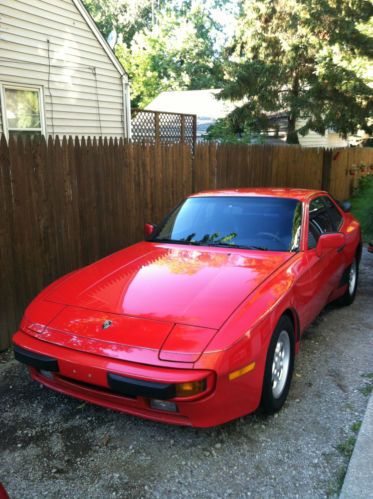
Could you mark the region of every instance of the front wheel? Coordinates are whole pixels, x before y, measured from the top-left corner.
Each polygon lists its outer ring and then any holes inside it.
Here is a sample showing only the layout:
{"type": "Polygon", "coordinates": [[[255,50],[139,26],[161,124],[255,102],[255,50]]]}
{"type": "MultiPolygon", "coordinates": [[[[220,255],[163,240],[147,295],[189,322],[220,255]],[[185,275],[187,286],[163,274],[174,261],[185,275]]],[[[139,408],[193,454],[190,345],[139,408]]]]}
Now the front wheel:
{"type": "Polygon", "coordinates": [[[358,262],[356,257],[355,257],[349,269],[348,274],[348,282],[346,290],[344,294],[337,302],[342,306],[347,306],[353,303],[356,295],[358,281],[359,271],[358,266],[358,262]]]}
{"type": "Polygon", "coordinates": [[[272,414],[280,410],[286,399],[289,391],[294,365],[294,327],[292,322],[287,316],[283,316],[276,327],[271,340],[267,355],[262,394],[261,405],[265,413],[272,414]]]}

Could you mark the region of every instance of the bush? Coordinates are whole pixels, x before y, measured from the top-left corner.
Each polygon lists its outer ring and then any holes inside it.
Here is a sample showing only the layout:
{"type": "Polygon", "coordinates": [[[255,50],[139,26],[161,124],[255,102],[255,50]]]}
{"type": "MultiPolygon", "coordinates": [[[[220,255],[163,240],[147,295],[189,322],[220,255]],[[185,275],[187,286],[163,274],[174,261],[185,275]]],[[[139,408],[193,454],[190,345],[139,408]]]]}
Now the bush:
{"type": "Polygon", "coordinates": [[[357,217],[361,224],[364,241],[368,242],[373,240],[373,175],[368,175],[360,178],[358,189],[351,200],[353,214],[357,217]]]}

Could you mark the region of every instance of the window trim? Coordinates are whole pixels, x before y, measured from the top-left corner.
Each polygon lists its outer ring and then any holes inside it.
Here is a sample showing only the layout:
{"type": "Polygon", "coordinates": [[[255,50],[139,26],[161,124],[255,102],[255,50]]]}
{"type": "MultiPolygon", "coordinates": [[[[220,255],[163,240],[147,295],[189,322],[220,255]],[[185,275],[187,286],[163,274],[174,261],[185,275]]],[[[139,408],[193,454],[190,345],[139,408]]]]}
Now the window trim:
{"type": "Polygon", "coordinates": [[[4,82],[0,82],[1,115],[2,121],[3,132],[6,138],[9,140],[9,131],[21,132],[25,131],[34,132],[36,131],[41,133],[42,136],[46,136],[45,106],[44,105],[44,91],[43,86],[37,85],[22,85],[4,82]],[[5,91],[6,89],[15,90],[33,91],[37,91],[39,100],[40,120],[40,128],[18,128],[8,127],[8,120],[6,114],[6,100],[5,91]]]}

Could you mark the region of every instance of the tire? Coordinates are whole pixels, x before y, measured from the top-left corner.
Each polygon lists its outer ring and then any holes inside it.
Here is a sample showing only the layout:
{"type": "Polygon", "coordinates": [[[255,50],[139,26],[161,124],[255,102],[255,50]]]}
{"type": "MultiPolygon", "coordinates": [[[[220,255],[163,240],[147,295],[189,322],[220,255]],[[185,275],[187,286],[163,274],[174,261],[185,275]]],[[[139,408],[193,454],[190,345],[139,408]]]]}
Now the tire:
{"type": "Polygon", "coordinates": [[[282,407],[287,397],[289,391],[294,365],[295,344],[294,327],[292,322],[289,317],[283,316],[277,325],[272,336],[267,354],[262,393],[261,406],[264,413],[268,414],[272,414],[279,411],[282,407]]]}
{"type": "Polygon", "coordinates": [[[352,304],[355,299],[357,288],[358,283],[359,271],[358,260],[356,256],[355,256],[351,265],[349,268],[348,277],[348,283],[347,288],[343,296],[338,299],[338,304],[342,306],[347,306],[352,304]]]}

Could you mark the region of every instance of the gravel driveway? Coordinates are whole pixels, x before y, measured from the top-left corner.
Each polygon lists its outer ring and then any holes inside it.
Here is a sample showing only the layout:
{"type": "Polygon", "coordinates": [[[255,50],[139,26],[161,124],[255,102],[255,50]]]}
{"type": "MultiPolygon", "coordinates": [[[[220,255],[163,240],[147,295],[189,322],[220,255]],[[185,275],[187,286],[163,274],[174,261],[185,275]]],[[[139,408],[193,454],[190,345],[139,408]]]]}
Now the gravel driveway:
{"type": "Polygon", "coordinates": [[[336,496],[347,462],[353,436],[352,426],[356,429],[364,414],[373,364],[373,255],[364,252],[358,296],[353,306],[342,309],[330,306],[305,333],[297,359],[293,383],[287,403],[279,415],[268,417],[255,414],[214,429],[204,430],[169,426],[138,419],[90,405],[52,392],[30,380],[24,367],[12,360],[9,352],[0,356],[0,478],[12,498],[39,498],[43,496],[54,498],[154,497],[293,497],[312,498],[336,496]]]}

